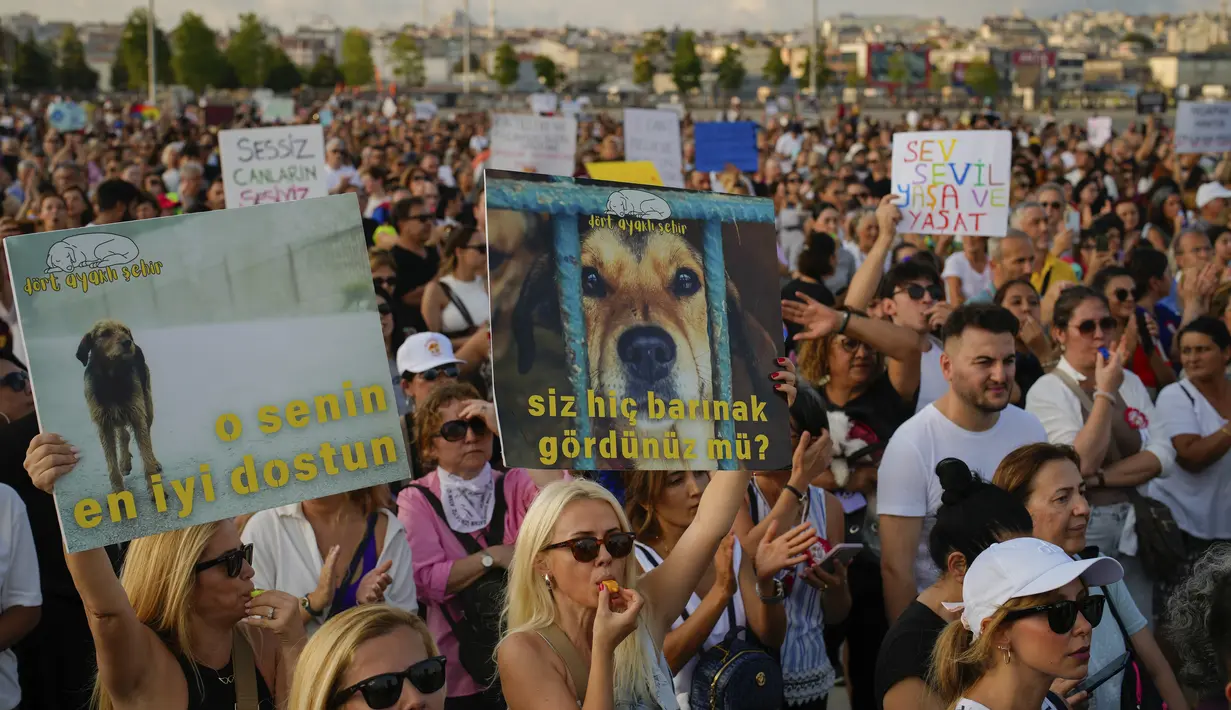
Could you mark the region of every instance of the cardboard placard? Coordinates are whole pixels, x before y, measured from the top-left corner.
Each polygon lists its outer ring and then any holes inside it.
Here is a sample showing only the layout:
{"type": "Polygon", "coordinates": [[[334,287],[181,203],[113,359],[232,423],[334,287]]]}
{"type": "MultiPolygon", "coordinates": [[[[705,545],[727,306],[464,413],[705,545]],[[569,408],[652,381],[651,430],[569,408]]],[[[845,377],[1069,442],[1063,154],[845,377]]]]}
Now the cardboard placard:
{"type": "Polygon", "coordinates": [[[1231,151],[1231,102],[1204,102],[1182,101],[1178,104],[1175,127],[1175,153],[1219,153],[1231,151]]]}
{"type": "Polygon", "coordinates": [[[82,452],[75,469],[57,481],[55,499],[67,551],[74,552],[401,479],[410,474],[383,342],[356,196],[343,195],[297,204],[203,213],[12,237],[5,244],[42,430],[59,434],[82,452]],[[287,349],[307,333],[329,333],[309,348],[287,349]]]}
{"type": "Polygon", "coordinates": [[[652,161],[665,186],[680,188],[684,187],[683,164],[679,115],[673,111],[638,109],[628,108],[624,113],[625,158],[629,161],[652,161]]]}
{"type": "Polygon", "coordinates": [[[319,124],[228,130],[219,132],[219,143],[224,180],[226,207],[233,208],[276,202],[294,201],[326,196],[328,192],[325,175],[325,155],[323,129],[319,124]]]}
{"type": "Polygon", "coordinates": [[[586,163],[585,166],[590,177],[597,180],[656,186],[664,186],[664,182],[654,164],[649,161],[632,161],[616,162],[596,162],[586,163]]]}
{"type": "Polygon", "coordinates": [[[903,218],[898,224],[899,233],[930,234],[953,234],[1000,237],[1006,234],[1009,214],[1012,136],[1010,131],[939,131],[935,132],[898,132],[893,136],[892,180],[903,218]]]}
{"type": "Polygon", "coordinates": [[[759,155],[757,147],[757,124],[753,122],[706,122],[695,124],[696,169],[708,172],[718,172],[724,170],[729,163],[742,171],[753,173],[759,169],[759,155]]]}
{"type": "Polygon", "coordinates": [[[539,173],[562,176],[572,176],[576,167],[575,160],[577,140],[577,120],[570,117],[552,117],[517,114],[495,114],[492,121],[491,140],[492,150],[489,165],[491,169],[539,173]]]}

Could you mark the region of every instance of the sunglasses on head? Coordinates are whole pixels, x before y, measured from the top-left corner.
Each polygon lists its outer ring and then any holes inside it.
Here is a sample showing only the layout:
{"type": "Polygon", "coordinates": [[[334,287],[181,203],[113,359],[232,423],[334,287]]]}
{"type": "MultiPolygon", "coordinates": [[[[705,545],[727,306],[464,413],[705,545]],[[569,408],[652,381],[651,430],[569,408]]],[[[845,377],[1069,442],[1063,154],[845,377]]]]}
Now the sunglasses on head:
{"type": "Polygon", "coordinates": [[[475,417],[468,420],[453,420],[442,423],[438,436],[449,442],[457,442],[464,439],[468,430],[472,431],[476,436],[481,437],[489,433],[486,423],[480,418],[475,417]]]}
{"type": "Polygon", "coordinates": [[[1080,600],[1065,600],[1049,604],[1012,611],[1006,614],[1005,621],[1011,621],[1033,615],[1046,613],[1050,630],[1057,634],[1068,634],[1075,625],[1079,612],[1094,628],[1100,623],[1107,598],[1102,595],[1092,595],[1080,600]]]}
{"type": "Polygon", "coordinates": [[[1092,335],[1099,329],[1105,333],[1109,333],[1116,329],[1118,324],[1114,317],[1109,316],[1096,320],[1088,320],[1077,323],[1076,328],[1080,334],[1087,336],[1092,335]]]}
{"type": "Polygon", "coordinates": [[[592,536],[581,537],[546,546],[542,551],[549,551],[557,549],[569,548],[576,561],[586,563],[594,561],[598,556],[601,547],[605,547],[613,559],[620,559],[626,557],[632,552],[635,534],[631,532],[610,532],[602,539],[592,536]]]}
{"type": "Polygon", "coordinates": [[[424,381],[431,382],[442,376],[453,378],[459,377],[459,367],[455,364],[449,364],[427,370],[418,374],[424,381]]]}
{"type": "Polygon", "coordinates": [[[895,293],[906,293],[911,300],[918,301],[922,300],[926,294],[931,296],[932,300],[936,302],[944,301],[945,297],[944,289],[937,285],[930,285],[926,287],[916,284],[908,284],[895,293]]]}
{"type": "Polygon", "coordinates": [[[427,695],[434,694],[443,688],[446,680],[445,669],[446,659],[443,655],[421,661],[412,665],[404,671],[380,674],[364,680],[336,693],[329,704],[330,709],[344,705],[356,693],[361,693],[367,706],[375,710],[384,710],[392,707],[400,700],[404,686],[403,680],[409,681],[420,694],[427,695]]]}
{"type": "Polygon", "coordinates": [[[251,564],[253,551],[253,544],[249,543],[224,553],[213,559],[197,563],[194,567],[194,571],[198,573],[215,566],[225,564],[227,575],[232,578],[238,577],[242,571],[244,562],[251,564]]]}
{"type": "Polygon", "coordinates": [[[9,373],[0,379],[0,385],[6,386],[15,392],[21,392],[25,391],[30,378],[26,371],[15,371],[9,373]]]}

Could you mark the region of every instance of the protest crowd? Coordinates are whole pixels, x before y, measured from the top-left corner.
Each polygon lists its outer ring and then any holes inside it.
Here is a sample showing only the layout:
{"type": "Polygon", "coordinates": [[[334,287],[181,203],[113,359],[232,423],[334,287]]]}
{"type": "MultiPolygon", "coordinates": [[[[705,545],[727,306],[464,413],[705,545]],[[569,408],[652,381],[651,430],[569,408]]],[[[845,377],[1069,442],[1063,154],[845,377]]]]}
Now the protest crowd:
{"type": "MultiPolygon", "coordinates": [[[[1151,115],[1094,146],[1085,126],[977,111],[873,120],[847,108],[814,120],[733,110],[725,119],[755,121],[756,170],[712,165],[697,122],[681,117],[681,183],[688,190],[772,199],[781,303],[784,358],[757,365],[790,409],[791,466],[782,470],[603,471],[506,468],[494,395],[488,271],[508,256],[487,240],[484,170],[494,150],[491,115],[462,113],[392,121],[375,107],[336,96],[301,119],[329,108],[321,167],[329,193],[357,195],[392,386],[411,462],[404,480],[66,554],[53,493],[73,476],[86,444],[39,428],[15,296],[25,286],[4,271],[0,307],[0,710],[364,708],[479,710],[828,707],[837,692],[854,709],[1228,708],[1231,678],[1231,154],[1176,153],[1173,127],[1151,115]],[[1011,164],[1002,237],[901,227],[921,222],[894,185],[895,133],[1008,130],[1011,164]]],[[[2,109],[0,238],[221,210],[228,204],[218,130],[260,125],[245,109],[219,127],[168,112],[153,121],[118,104],[100,106],[84,131],[57,132],[36,103],[2,109]]],[[[625,129],[617,116],[580,114],[573,177],[587,178],[587,163],[624,161],[625,129]]],[[[333,335],[318,331],[286,347],[289,356],[333,335]]]]}

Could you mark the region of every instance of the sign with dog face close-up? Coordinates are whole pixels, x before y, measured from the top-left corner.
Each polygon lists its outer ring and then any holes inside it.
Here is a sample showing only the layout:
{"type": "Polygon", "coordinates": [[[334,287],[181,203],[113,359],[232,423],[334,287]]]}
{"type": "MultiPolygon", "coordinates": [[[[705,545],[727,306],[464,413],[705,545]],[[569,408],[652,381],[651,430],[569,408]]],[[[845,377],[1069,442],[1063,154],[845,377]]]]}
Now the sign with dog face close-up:
{"type": "Polygon", "coordinates": [[[791,453],[788,407],[769,379],[784,351],[773,204],[765,199],[487,170],[485,180],[492,310],[493,377],[505,464],[512,466],[590,470],[771,470],[790,467],[791,453]]]}
{"type": "Polygon", "coordinates": [[[405,478],[409,472],[355,196],[342,196],[13,237],[4,241],[42,431],[58,433],[81,451],[77,467],[56,483],[56,502],[67,550],[73,552],[405,478]]]}

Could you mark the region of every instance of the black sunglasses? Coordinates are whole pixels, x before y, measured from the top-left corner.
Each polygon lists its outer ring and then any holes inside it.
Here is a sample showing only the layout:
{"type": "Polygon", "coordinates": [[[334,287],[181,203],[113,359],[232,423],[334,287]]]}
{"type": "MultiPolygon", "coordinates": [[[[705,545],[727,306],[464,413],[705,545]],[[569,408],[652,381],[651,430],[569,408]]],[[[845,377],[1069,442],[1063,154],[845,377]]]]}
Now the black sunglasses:
{"type": "Polygon", "coordinates": [[[1007,622],[1033,615],[1043,613],[1047,615],[1049,627],[1055,634],[1068,634],[1075,625],[1079,613],[1090,623],[1091,627],[1097,627],[1101,620],[1105,606],[1106,597],[1102,595],[1092,595],[1080,600],[1066,600],[1009,612],[1004,616],[1007,622]]]}
{"type": "Polygon", "coordinates": [[[232,578],[238,577],[242,571],[244,562],[251,564],[253,552],[253,544],[249,543],[224,553],[213,559],[197,563],[194,567],[194,571],[198,573],[215,566],[225,564],[227,575],[232,578]]]}
{"type": "Polygon", "coordinates": [[[29,379],[28,373],[24,371],[15,371],[9,373],[0,379],[0,385],[6,386],[15,392],[25,392],[29,379]]]}
{"type": "Polygon", "coordinates": [[[1113,331],[1117,328],[1118,324],[1114,317],[1108,316],[1097,320],[1088,320],[1078,323],[1076,327],[1079,333],[1086,336],[1093,335],[1097,329],[1101,329],[1105,333],[1109,333],[1113,331]]]}
{"type": "Polygon", "coordinates": [[[1044,202],[1040,204],[1046,209],[1052,209],[1057,210],[1061,209],[1065,204],[1061,202],[1044,202]]]}
{"type": "Polygon", "coordinates": [[[379,315],[384,316],[391,315],[392,311],[391,306],[386,303],[378,304],[377,308],[379,315]]]}
{"type": "Polygon", "coordinates": [[[635,533],[622,531],[609,533],[602,539],[591,536],[577,538],[546,546],[542,551],[569,548],[575,560],[584,563],[592,562],[597,558],[601,547],[605,547],[613,559],[620,559],[628,556],[632,551],[635,538],[635,533]]]}
{"type": "Polygon", "coordinates": [[[420,694],[428,695],[441,691],[446,681],[445,668],[446,660],[445,656],[438,656],[413,664],[404,671],[381,674],[364,680],[336,693],[329,704],[329,708],[337,708],[345,704],[356,692],[361,693],[366,704],[374,710],[382,710],[393,707],[401,697],[403,689],[403,679],[410,682],[420,694]]]}
{"type": "Polygon", "coordinates": [[[422,222],[431,221],[435,219],[435,216],[431,214],[422,214],[418,215],[409,215],[406,219],[410,220],[414,220],[422,222]]]}
{"type": "Polygon", "coordinates": [[[847,353],[852,354],[856,353],[861,347],[866,347],[870,350],[874,349],[862,341],[853,338],[845,337],[839,343],[841,349],[847,353]]]}
{"type": "Polygon", "coordinates": [[[453,378],[458,378],[460,370],[456,364],[449,364],[427,370],[418,374],[424,381],[431,382],[442,376],[453,378]]]}
{"type": "Polygon", "coordinates": [[[478,252],[482,254],[486,254],[488,249],[487,244],[480,244],[476,245],[466,245],[462,248],[478,252]]]}
{"type": "Polygon", "coordinates": [[[918,301],[922,300],[925,294],[931,295],[933,301],[938,302],[944,301],[945,297],[945,293],[943,288],[937,285],[931,285],[924,287],[917,284],[908,284],[895,293],[906,293],[911,300],[918,301]]]}
{"type": "Polygon", "coordinates": [[[469,428],[476,436],[481,437],[489,433],[489,429],[482,418],[475,417],[468,420],[453,420],[442,423],[438,436],[449,442],[456,442],[464,439],[469,428]]]}
{"type": "Polygon", "coordinates": [[[1129,289],[1119,288],[1113,291],[1113,296],[1117,302],[1125,302],[1129,300],[1131,295],[1129,289]]]}
{"type": "Polygon", "coordinates": [[[373,283],[377,288],[386,287],[390,289],[396,286],[397,281],[396,277],[373,277],[373,283]]]}

